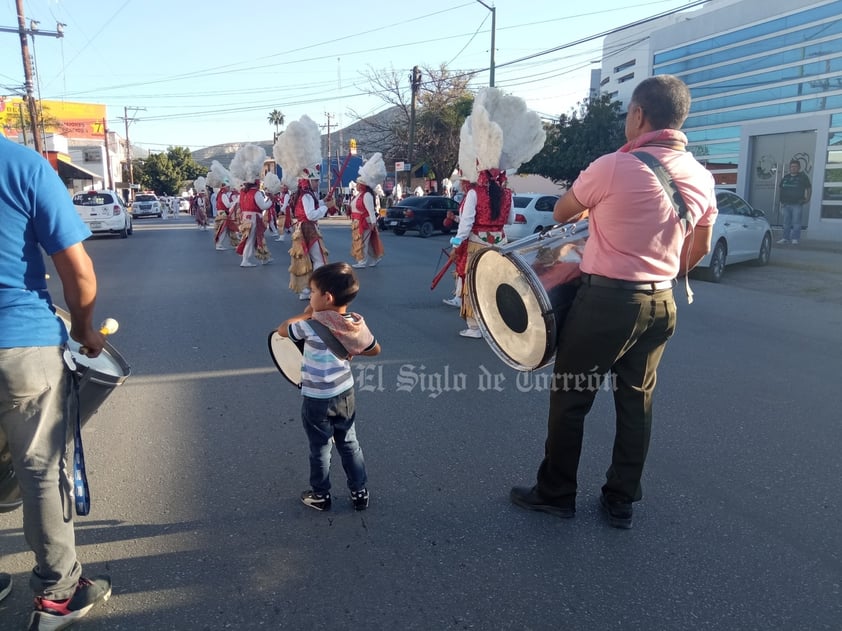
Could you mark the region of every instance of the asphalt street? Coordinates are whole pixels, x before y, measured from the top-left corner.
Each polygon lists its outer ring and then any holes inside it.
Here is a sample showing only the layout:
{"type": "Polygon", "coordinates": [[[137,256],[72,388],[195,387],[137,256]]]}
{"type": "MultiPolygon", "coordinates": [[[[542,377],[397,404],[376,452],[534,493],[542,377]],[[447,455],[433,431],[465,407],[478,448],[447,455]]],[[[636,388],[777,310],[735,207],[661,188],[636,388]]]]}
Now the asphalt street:
{"type": "MultiPolygon", "coordinates": [[[[838,483],[842,475],[838,383],[842,360],[842,252],[808,247],[773,250],[769,267],[730,266],[721,285],[692,281],[696,301],[688,306],[679,288],[679,325],[660,368],[652,445],[632,531],[610,529],[597,503],[613,440],[613,403],[601,392],[586,424],[576,518],[568,520],[522,511],[508,502],[509,487],[532,483],[542,454],[547,412],[546,370],[530,375],[506,368],[483,340],[461,339],[457,309],[443,305],[452,282],[428,289],[447,237],[383,234],[387,256],[378,267],[359,271],[363,291],[352,307],[363,314],[384,348],[381,357],[355,359],[358,433],[368,466],[371,508],[353,512],[337,457],[333,464],[334,510],[318,514],[297,499],[308,482],[307,444],[300,421],[300,395],[278,375],[267,352],[267,333],[304,306],[287,288],[288,244],[270,242],[274,263],[244,270],[234,253],[214,251],[210,237],[183,215],[175,220],[138,220],[130,238],[92,238],[87,244],[99,276],[98,318],[115,317],[121,326],[111,342],[132,366],[132,374],[104,403],[83,431],[93,506],[90,516],[77,519],[78,554],[87,574],[111,573],[115,594],[78,625],[83,630],[331,629],[514,630],[842,629],[842,533],[838,483]]],[[[21,511],[0,514],[0,570],[13,573],[16,588],[0,606],[0,629],[24,629],[32,605],[26,577],[33,564],[21,531],[21,511]]],[[[323,229],[332,260],[349,260],[350,236],[346,222],[327,221],[323,229]]],[[[61,290],[52,277],[52,296],[61,305],[61,290]]]]}

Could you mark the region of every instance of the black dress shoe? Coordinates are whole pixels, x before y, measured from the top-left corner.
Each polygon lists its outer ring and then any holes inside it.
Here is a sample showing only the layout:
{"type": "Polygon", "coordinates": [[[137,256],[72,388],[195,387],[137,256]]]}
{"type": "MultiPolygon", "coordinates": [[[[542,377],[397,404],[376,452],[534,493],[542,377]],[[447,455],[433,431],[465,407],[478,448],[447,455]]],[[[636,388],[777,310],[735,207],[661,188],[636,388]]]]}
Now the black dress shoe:
{"type": "Polygon", "coordinates": [[[608,498],[603,492],[600,497],[600,503],[606,512],[609,519],[609,523],[613,528],[628,529],[632,528],[633,507],[631,502],[608,498]]]}
{"type": "Polygon", "coordinates": [[[535,486],[531,487],[513,487],[510,492],[510,499],[515,505],[525,509],[544,512],[563,518],[571,518],[575,516],[575,497],[564,500],[559,500],[551,501],[543,498],[538,492],[535,486]]]}

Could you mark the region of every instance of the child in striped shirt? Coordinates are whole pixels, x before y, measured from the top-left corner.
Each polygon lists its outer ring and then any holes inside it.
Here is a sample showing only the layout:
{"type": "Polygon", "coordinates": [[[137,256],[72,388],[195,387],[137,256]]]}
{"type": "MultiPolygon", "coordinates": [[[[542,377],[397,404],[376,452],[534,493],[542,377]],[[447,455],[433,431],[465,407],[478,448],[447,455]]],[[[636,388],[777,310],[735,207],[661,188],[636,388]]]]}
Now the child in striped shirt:
{"type": "Polygon", "coordinates": [[[310,448],[310,489],[301,494],[302,503],[323,512],[331,508],[330,482],[331,438],[337,447],[347,479],[351,500],[355,511],[368,508],[369,496],[364,458],[356,436],[354,382],[349,360],[355,355],[373,356],[380,353],[380,346],[359,314],[348,311],[348,306],[358,293],[359,284],[351,266],[343,261],[325,265],[313,271],[309,280],[310,292],[309,304],[303,313],[287,320],[278,327],[278,333],[296,342],[304,342],[302,361],[302,419],[310,448]],[[315,321],[326,327],[348,354],[344,357],[338,356],[318,333],[310,321],[315,321]]]}

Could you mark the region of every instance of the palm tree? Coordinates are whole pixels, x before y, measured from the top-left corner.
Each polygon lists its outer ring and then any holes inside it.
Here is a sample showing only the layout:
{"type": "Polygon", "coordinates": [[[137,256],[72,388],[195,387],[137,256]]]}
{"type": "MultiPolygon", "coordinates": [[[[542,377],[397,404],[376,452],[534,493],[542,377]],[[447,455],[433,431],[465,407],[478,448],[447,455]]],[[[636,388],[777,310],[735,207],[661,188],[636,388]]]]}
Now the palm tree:
{"type": "Polygon", "coordinates": [[[278,127],[283,125],[285,118],[283,113],[276,109],[269,113],[268,119],[268,123],[275,125],[275,137],[277,140],[278,132],[278,127]]]}

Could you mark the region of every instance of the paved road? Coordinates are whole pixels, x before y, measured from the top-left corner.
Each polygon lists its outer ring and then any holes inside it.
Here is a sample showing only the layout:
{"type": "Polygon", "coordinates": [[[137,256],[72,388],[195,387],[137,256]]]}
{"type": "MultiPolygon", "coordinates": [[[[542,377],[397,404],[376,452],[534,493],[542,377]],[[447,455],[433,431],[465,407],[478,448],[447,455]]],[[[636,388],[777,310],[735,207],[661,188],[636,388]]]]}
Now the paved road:
{"type": "MultiPolygon", "coordinates": [[[[609,397],[599,395],[587,425],[577,517],[567,521],[517,510],[506,500],[509,486],[532,482],[544,441],[547,395],[541,383],[503,367],[483,341],[461,339],[455,310],[440,303],[448,288],[428,289],[444,238],[384,235],[387,257],[379,267],[361,271],[363,290],[356,303],[385,347],[382,356],[353,362],[365,382],[358,395],[359,433],[370,471],[371,510],[355,514],[344,497],[342,470],[334,466],[335,510],[323,515],[304,508],[296,498],[307,482],[306,442],[299,422],[299,395],[277,375],[266,354],[266,333],[302,306],[287,289],[285,248],[271,242],[277,261],[266,267],[241,270],[231,252],[213,252],[209,238],[183,218],[175,221],[139,220],[130,239],[94,239],[89,245],[100,276],[99,314],[122,322],[114,344],[133,366],[133,374],[104,404],[85,429],[93,514],[77,521],[79,552],[88,573],[107,571],[114,577],[114,596],[79,628],[136,630],[309,629],[596,629],[600,630],[747,629],[842,629],[842,578],[838,391],[842,330],[837,253],[822,254],[828,280],[816,291],[802,291],[812,274],[775,254],[769,268],[731,267],[721,285],[694,282],[696,302],[680,307],[679,328],[660,370],[653,445],[633,531],[609,529],[597,507],[598,491],[610,456],[613,408],[609,397]]],[[[0,628],[24,628],[29,606],[26,578],[30,565],[17,512],[0,515],[0,562],[18,584],[0,607],[0,628]]],[[[346,225],[324,227],[332,260],[346,259],[350,241],[346,225]]]]}

